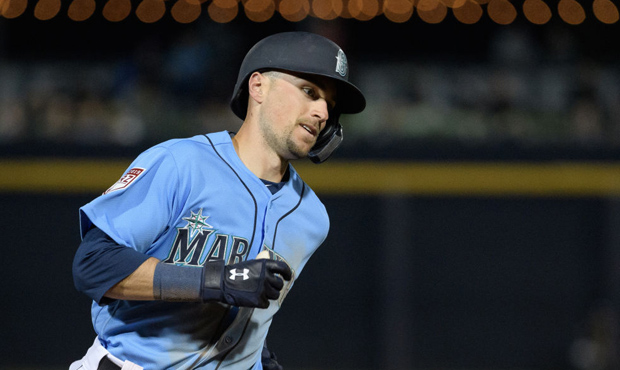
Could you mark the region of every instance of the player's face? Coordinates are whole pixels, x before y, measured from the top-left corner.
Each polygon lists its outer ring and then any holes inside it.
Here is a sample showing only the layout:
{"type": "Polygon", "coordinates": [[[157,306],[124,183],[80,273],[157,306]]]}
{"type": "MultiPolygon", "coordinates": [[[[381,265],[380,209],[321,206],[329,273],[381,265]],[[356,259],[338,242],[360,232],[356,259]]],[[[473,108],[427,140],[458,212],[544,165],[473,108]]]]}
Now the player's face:
{"type": "Polygon", "coordinates": [[[262,107],[259,121],[263,135],[268,145],[279,155],[285,159],[297,159],[305,157],[314,145],[319,134],[325,127],[330,111],[335,105],[335,98],[336,90],[334,82],[327,78],[277,72],[269,74],[269,85],[267,89],[267,95],[262,107]]]}

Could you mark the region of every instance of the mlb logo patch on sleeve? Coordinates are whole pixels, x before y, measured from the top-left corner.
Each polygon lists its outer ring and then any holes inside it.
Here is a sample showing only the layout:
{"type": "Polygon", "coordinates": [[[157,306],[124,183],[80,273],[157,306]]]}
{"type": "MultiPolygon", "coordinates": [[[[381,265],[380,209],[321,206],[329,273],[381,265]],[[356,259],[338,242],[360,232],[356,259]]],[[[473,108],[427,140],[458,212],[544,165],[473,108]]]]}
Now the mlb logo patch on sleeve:
{"type": "Polygon", "coordinates": [[[132,182],[136,180],[145,170],[144,168],[135,167],[131,169],[124,175],[114,184],[103,193],[103,195],[110,193],[114,191],[121,190],[126,188],[130,186],[132,182]]]}

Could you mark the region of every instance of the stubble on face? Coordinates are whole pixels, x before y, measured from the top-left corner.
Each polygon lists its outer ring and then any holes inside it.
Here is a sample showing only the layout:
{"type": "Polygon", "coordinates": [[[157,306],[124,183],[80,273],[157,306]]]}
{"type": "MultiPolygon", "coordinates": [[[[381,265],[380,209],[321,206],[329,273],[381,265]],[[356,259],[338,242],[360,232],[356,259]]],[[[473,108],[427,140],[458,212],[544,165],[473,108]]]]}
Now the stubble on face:
{"type": "Polygon", "coordinates": [[[308,155],[309,149],[304,148],[297,143],[294,139],[294,129],[298,126],[298,122],[279,133],[275,131],[270,118],[265,116],[262,112],[259,118],[259,125],[263,138],[268,146],[270,148],[281,157],[285,159],[299,159],[304,158],[308,155]]]}

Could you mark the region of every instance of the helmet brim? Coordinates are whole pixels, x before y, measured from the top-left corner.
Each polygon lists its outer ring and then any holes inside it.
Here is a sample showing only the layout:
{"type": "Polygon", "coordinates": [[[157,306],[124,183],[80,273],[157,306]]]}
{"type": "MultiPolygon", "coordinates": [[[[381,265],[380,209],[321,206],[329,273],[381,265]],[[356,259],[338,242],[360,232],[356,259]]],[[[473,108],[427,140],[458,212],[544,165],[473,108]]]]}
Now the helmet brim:
{"type": "MultiPolygon", "coordinates": [[[[366,106],[366,100],[363,94],[359,88],[353,84],[347,81],[335,78],[333,76],[320,73],[305,72],[297,71],[288,71],[296,74],[300,73],[307,76],[320,76],[328,78],[332,80],[336,83],[336,108],[340,113],[347,114],[353,114],[362,112],[366,106]]],[[[237,94],[231,99],[230,106],[234,113],[241,119],[245,119],[247,111],[247,100],[249,97],[247,91],[247,85],[250,75],[256,71],[253,71],[240,82],[245,85],[236,88],[237,94]]],[[[258,70],[258,71],[263,72],[274,70],[288,72],[285,68],[271,68],[258,70]]]]}

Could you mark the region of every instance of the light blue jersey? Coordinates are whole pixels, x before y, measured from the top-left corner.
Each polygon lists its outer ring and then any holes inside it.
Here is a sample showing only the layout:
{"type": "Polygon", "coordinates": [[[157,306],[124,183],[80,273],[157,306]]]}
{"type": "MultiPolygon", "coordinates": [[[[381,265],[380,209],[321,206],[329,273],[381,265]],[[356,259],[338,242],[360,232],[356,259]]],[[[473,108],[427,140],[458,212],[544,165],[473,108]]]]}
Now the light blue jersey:
{"type": "Polygon", "coordinates": [[[166,369],[261,369],[260,355],[272,318],[310,257],[326,238],[330,225],[325,207],[289,164],[289,179],[277,193],[272,194],[258,177],[246,168],[236,153],[229,133],[225,131],[186,139],[174,139],[155,146],[141,154],[130,166],[121,179],[102,195],[80,209],[80,219],[82,235],[94,224],[118,243],[171,264],[199,267],[209,260],[224,259],[229,264],[255,258],[261,250],[269,250],[272,258],[285,261],[293,271],[293,277],[283,288],[279,300],[273,301],[267,309],[238,308],[218,303],[187,303],[156,301],[114,301],[108,305],[92,304],[92,319],[95,331],[109,352],[120,359],[129,360],[143,366],[145,370],[166,369]]]}

